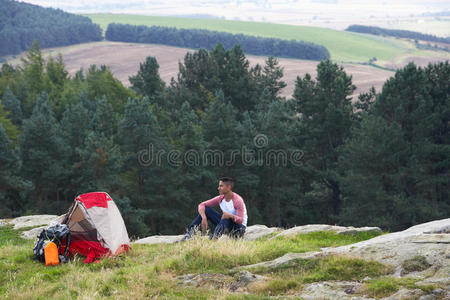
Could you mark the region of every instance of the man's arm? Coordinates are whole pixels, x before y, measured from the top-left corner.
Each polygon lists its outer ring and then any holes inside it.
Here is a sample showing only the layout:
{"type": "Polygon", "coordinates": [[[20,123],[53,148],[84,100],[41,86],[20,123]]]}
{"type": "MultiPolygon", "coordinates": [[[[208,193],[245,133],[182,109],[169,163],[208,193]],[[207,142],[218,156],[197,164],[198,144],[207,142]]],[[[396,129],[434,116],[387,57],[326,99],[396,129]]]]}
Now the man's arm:
{"type": "Polygon", "coordinates": [[[205,213],[205,207],[209,207],[216,206],[220,204],[221,195],[216,196],[208,200],[201,202],[198,206],[198,211],[202,218],[206,218],[205,213]]]}
{"type": "Polygon", "coordinates": [[[242,224],[244,219],[244,203],[242,198],[238,197],[236,203],[234,203],[234,206],[236,211],[236,215],[232,215],[232,219],[235,223],[240,224],[242,224]]]}

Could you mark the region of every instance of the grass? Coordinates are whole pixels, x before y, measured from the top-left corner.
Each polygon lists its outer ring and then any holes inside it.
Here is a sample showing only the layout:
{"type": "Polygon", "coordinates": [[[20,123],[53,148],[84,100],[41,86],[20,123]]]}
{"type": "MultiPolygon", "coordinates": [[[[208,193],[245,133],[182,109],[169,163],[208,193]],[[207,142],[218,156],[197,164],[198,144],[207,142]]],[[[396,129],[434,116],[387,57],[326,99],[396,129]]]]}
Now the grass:
{"type": "Polygon", "coordinates": [[[342,256],[333,256],[308,260],[297,260],[287,267],[268,270],[253,270],[269,280],[248,285],[249,294],[232,293],[226,288],[214,286],[214,280],[196,288],[178,284],[177,276],[184,274],[205,274],[220,275],[222,284],[233,281],[238,271],[231,270],[235,267],[270,260],[289,252],[318,251],[321,247],[338,246],[352,243],[374,237],[370,234],[340,235],[330,232],[317,232],[288,237],[264,238],[255,241],[233,240],[225,237],[214,242],[203,236],[196,236],[187,242],[178,244],[133,245],[132,250],[127,254],[112,258],[103,258],[100,262],[87,265],[82,263],[82,257],[76,257],[66,264],[48,267],[31,259],[34,241],[21,239],[19,230],[15,230],[10,226],[0,227],[0,299],[127,299],[150,298],[174,299],[266,299],[275,295],[292,295],[301,290],[303,285],[307,283],[326,280],[360,280],[368,276],[380,280],[369,283],[367,287],[368,293],[381,294],[384,277],[393,270],[389,267],[379,263],[342,256]]]}
{"type": "Polygon", "coordinates": [[[420,289],[427,293],[429,293],[438,286],[432,285],[419,285],[415,283],[420,279],[408,278],[395,278],[390,276],[386,276],[369,280],[365,285],[364,290],[369,297],[386,297],[391,295],[398,291],[400,288],[415,289],[420,289]]]}
{"type": "Polygon", "coordinates": [[[377,277],[386,275],[393,272],[392,267],[384,265],[378,262],[359,259],[342,256],[331,256],[327,257],[310,259],[297,259],[285,265],[274,268],[268,269],[261,267],[250,269],[250,271],[259,274],[265,274],[269,273],[277,279],[260,284],[253,290],[256,292],[269,292],[274,293],[278,291],[286,292],[290,290],[296,291],[303,285],[309,283],[334,280],[345,281],[360,281],[367,277],[377,277]]]}
{"type": "Polygon", "coordinates": [[[407,260],[405,260],[402,264],[403,270],[403,274],[407,274],[412,272],[421,271],[428,269],[431,265],[432,264],[429,264],[424,256],[419,255],[407,260]]]}
{"type": "Polygon", "coordinates": [[[352,62],[357,63],[366,62],[373,57],[383,61],[390,60],[399,55],[409,52],[417,51],[412,43],[396,39],[317,27],[307,26],[299,26],[280,24],[257,22],[236,21],[213,19],[199,19],[175,17],[147,16],[139,15],[117,14],[85,14],[105,30],[108,24],[113,22],[127,24],[153,26],[153,25],[192,29],[196,28],[227,32],[235,34],[239,33],[257,36],[300,40],[314,43],[325,46],[330,52],[332,60],[343,62],[352,62]]]}
{"type": "Polygon", "coordinates": [[[338,246],[349,244],[361,241],[376,236],[372,234],[360,234],[353,236],[340,235],[330,232],[312,232],[314,233],[303,234],[291,237],[279,237],[271,239],[267,238],[254,241],[243,241],[226,239],[222,239],[216,242],[208,243],[201,237],[196,237],[188,243],[173,246],[171,245],[166,245],[165,253],[171,257],[163,261],[158,267],[163,269],[167,269],[177,274],[190,273],[194,272],[203,273],[211,272],[216,273],[223,273],[234,267],[252,264],[277,258],[289,252],[301,252],[316,251],[323,247],[338,246]]]}

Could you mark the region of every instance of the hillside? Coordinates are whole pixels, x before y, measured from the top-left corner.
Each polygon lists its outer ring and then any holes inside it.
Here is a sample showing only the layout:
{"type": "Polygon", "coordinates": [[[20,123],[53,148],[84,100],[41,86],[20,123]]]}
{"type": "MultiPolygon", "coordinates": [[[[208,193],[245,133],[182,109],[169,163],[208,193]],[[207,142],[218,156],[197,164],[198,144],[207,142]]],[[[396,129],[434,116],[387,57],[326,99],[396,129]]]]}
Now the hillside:
{"type": "MultiPolygon", "coordinates": [[[[155,56],[160,66],[159,70],[162,79],[168,84],[173,76],[175,79],[179,70],[178,62],[182,61],[187,52],[195,52],[190,49],[160,45],[115,42],[103,41],[101,42],[87,43],[65,47],[45,49],[42,52],[45,57],[57,53],[61,53],[66,67],[70,75],[74,75],[81,68],[87,70],[91,64],[101,65],[102,64],[109,66],[117,79],[119,79],[124,85],[129,86],[130,84],[128,77],[136,73],[140,65],[148,55],[155,56]]],[[[345,63],[347,64],[342,64],[346,71],[353,76],[353,81],[357,87],[354,93],[354,100],[362,92],[367,92],[373,84],[377,90],[380,90],[383,84],[394,72],[365,65],[345,63]]],[[[281,91],[281,95],[290,98],[294,90],[295,82],[297,76],[304,76],[308,71],[312,76],[316,76],[316,69],[318,62],[314,61],[283,58],[279,59],[280,65],[284,67],[284,73],[283,80],[287,82],[287,87],[281,91]]],[[[248,55],[245,57],[250,61],[251,65],[259,64],[264,66],[264,61],[268,57],[248,55]]],[[[21,62],[20,57],[24,57],[25,53],[15,58],[10,57],[7,62],[18,66],[21,62]]],[[[418,61],[418,65],[422,65],[425,61],[418,61]]]]}
{"type": "Polygon", "coordinates": [[[349,62],[367,62],[370,58],[376,57],[380,64],[385,61],[390,61],[397,56],[407,53],[410,55],[425,54],[416,50],[412,43],[395,39],[323,28],[307,26],[299,26],[269,23],[220,20],[216,19],[201,19],[134,15],[118,14],[86,14],[94,23],[99,24],[105,31],[108,24],[113,22],[118,23],[136,25],[147,25],[170,26],[178,28],[196,28],[251,35],[284,39],[294,39],[314,43],[325,46],[330,52],[331,58],[336,61],[349,62]]]}
{"type": "Polygon", "coordinates": [[[41,222],[49,222],[49,216],[39,218],[22,217],[12,220],[0,220],[0,271],[1,277],[0,294],[3,299],[33,299],[40,298],[65,299],[130,299],[145,298],[182,299],[270,299],[276,297],[298,299],[372,299],[406,299],[417,299],[423,295],[428,295],[426,299],[445,299],[450,295],[448,274],[450,247],[448,243],[450,218],[418,225],[401,232],[379,235],[377,228],[358,228],[323,225],[312,225],[298,226],[285,230],[281,228],[268,228],[263,225],[249,226],[244,240],[231,240],[225,236],[217,241],[212,241],[199,235],[186,243],[173,244],[163,240],[164,236],[156,236],[160,241],[155,244],[134,244],[129,254],[114,258],[105,258],[98,263],[83,265],[79,256],[66,265],[48,267],[31,260],[33,241],[24,239],[19,235],[41,222]]]}
{"type": "Polygon", "coordinates": [[[97,41],[101,40],[101,30],[99,26],[92,23],[90,19],[86,17],[65,12],[59,9],[47,8],[22,2],[7,0],[0,0],[0,41],[0,56],[11,54],[16,54],[29,48],[36,38],[42,48],[75,44],[92,41],[97,41]]]}

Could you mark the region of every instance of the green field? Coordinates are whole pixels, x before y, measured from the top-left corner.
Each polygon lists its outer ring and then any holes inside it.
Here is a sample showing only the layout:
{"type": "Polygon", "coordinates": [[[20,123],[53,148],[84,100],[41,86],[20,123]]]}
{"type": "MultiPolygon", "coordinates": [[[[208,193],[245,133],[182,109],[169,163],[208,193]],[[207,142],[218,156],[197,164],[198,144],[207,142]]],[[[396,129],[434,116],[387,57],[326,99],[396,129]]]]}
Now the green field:
{"type": "Polygon", "coordinates": [[[237,21],[232,21],[216,19],[200,19],[150,16],[119,14],[85,14],[105,30],[108,24],[113,22],[117,23],[137,25],[145,25],[150,26],[154,25],[175,27],[180,28],[197,28],[227,32],[234,33],[239,33],[257,36],[299,40],[311,42],[325,46],[330,52],[332,60],[339,62],[352,62],[356,63],[367,62],[370,58],[375,57],[379,60],[383,61],[392,59],[396,56],[407,52],[412,53],[416,51],[414,47],[411,43],[394,39],[322,28],[316,27],[287,25],[270,23],[237,21]]]}

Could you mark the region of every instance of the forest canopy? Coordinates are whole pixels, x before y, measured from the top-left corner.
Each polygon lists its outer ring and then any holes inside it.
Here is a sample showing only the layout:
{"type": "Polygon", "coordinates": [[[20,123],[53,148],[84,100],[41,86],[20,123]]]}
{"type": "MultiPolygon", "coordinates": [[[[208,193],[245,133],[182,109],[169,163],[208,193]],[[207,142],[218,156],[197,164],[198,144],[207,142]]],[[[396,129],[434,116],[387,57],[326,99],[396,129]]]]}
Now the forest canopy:
{"type": "Polygon", "coordinates": [[[311,60],[321,60],[330,58],[329,51],[323,46],[308,42],[292,40],[286,40],[274,38],[266,38],[240,34],[236,34],[200,29],[179,29],[172,27],[134,25],[110,23],[107,28],[105,35],[106,40],[114,41],[159,44],[197,49],[204,48],[209,50],[213,48],[217,43],[221,43],[225,49],[231,49],[234,45],[238,44],[246,54],[274,56],[279,57],[286,57],[311,60]]]}
{"type": "Polygon", "coordinates": [[[102,40],[102,31],[99,25],[92,23],[90,18],[65,12],[60,9],[48,8],[17,1],[9,0],[0,0],[0,56],[16,54],[28,49],[32,44],[34,40],[38,41],[41,47],[45,48],[50,47],[71,45],[86,42],[102,40]]]}

